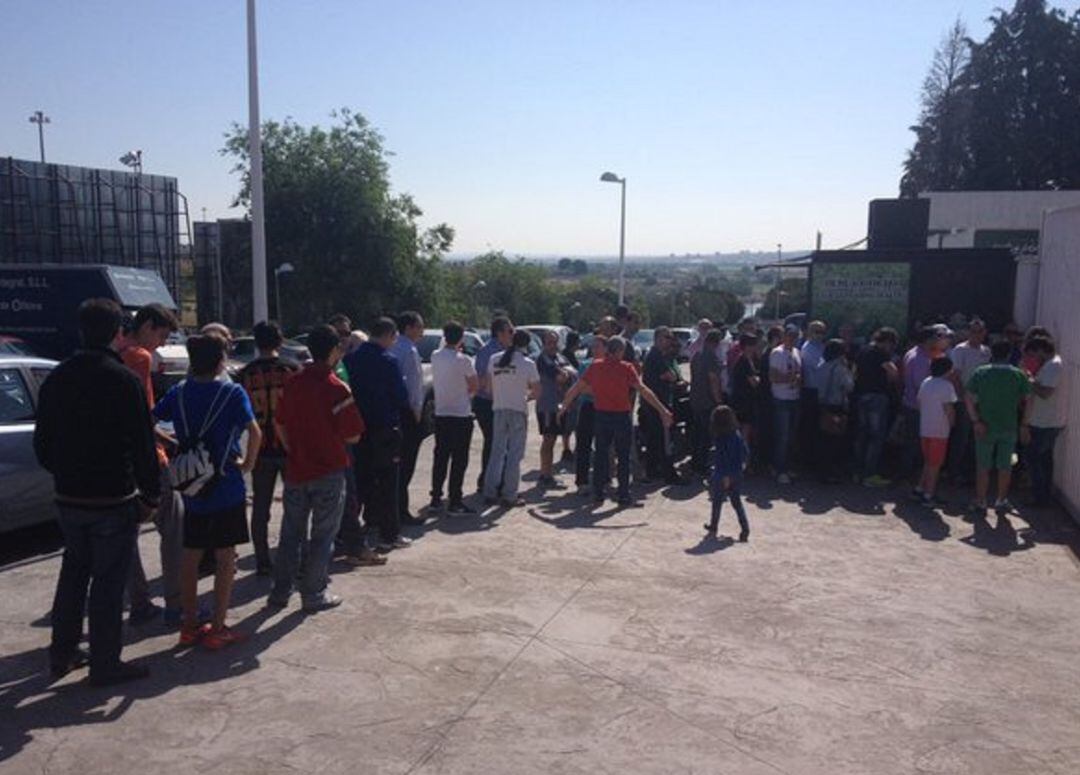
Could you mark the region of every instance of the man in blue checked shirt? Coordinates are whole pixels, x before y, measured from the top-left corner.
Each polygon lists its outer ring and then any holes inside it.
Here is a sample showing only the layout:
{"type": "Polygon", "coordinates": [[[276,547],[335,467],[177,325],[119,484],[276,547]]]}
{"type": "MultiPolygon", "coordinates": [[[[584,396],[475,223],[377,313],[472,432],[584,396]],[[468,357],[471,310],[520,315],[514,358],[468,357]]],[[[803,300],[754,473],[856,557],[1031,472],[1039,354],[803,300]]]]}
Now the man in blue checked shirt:
{"type": "Polygon", "coordinates": [[[398,505],[401,525],[422,525],[424,520],[412,515],[409,508],[409,485],[414,474],[420,446],[427,431],[422,424],[424,393],[421,358],[415,344],[424,336],[424,321],[421,315],[414,311],[405,311],[397,317],[398,338],[389,351],[396,360],[405,382],[407,394],[407,404],[401,411],[401,431],[402,435],[401,460],[398,483],[398,505]]]}

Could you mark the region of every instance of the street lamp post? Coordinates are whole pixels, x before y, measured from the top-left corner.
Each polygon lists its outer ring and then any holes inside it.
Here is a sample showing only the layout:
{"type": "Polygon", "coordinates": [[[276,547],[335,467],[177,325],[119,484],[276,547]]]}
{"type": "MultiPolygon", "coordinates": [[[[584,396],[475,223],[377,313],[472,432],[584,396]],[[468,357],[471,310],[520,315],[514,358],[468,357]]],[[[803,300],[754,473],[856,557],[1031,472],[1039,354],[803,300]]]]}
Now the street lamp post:
{"type": "Polygon", "coordinates": [[[255,321],[268,319],[267,278],[261,133],[259,108],[256,33],[255,0],[247,0],[248,85],[249,109],[248,142],[249,146],[252,244],[252,272],[253,314],[255,321]]]}
{"type": "Polygon", "coordinates": [[[287,262],[276,267],[274,271],[275,289],[276,313],[280,324],[284,329],[284,318],[281,305],[280,284],[280,274],[295,272],[295,268],[291,263],[287,262]]]}
{"type": "Polygon", "coordinates": [[[776,317],[779,322],[780,318],[780,305],[782,282],[782,244],[778,243],[777,246],[778,250],[777,267],[776,294],[776,317]]]}
{"type": "Polygon", "coordinates": [[[625,224],[626,202],[626,177],[620,177],[610,171],[602,174],[600,178],[601,182],[619,183],[621,188],[620,229],[618,283],[618,302],[620,306],[624,304],[625,289],[624,276],[625,248],[625,224]]]}
{"type": "Polygon", "coordinates": [[[45,163],[44,130],[44,125],[52,122],[50,118],[44,114],[42,110],[37,110],[29,117],[29,121],[38,125],[39,143],[40,159],[41,163],[45,163]]]}

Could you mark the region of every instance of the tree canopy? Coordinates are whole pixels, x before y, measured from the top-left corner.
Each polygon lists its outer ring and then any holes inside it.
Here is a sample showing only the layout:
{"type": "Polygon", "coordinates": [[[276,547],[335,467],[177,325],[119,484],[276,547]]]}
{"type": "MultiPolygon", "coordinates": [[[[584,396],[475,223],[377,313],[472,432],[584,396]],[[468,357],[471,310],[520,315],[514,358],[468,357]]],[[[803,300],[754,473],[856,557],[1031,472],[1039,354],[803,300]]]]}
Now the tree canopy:
{"type": "Polygon", "coordinates": [[[1080,11],[1069,17],[1061,10],[1050,7],[1045,0],[1017,0],[1012,10],[999,10],[991,19],[991,30],[984,42],[971,41],[959,21],[950,31],[936,53],[922,91],[922,108],[918,123],[911,128],[917,137],[905,163],[900,194],[911,197],[928,190],[1019,190],[1080,188],[1080,11]]]}
{"type": "MultiPolygon", "coordinates": [[[[381,135],[360,115],[344,108],[331,114],[335,122],[329,129],[302,126],[291,120],[266,122],[262,128],[265,209],[269,270],[289,261],[297,268],[290,280],[290,311],[305,321],[323,320],[340,310],[361,321],[381,313],[413,307],[428,307],[439,295],[439,258],[451,247],[454,231],[444,223],[422,232],[416,221],[423,213],[410,196],[391,192],[388,157],[381,135]]],[[[249,206],[248,152],[246,128],[235,124],[222,152],[236,159],[235,171],[241,173],[242,183],[235,205],[249,206]]]]}

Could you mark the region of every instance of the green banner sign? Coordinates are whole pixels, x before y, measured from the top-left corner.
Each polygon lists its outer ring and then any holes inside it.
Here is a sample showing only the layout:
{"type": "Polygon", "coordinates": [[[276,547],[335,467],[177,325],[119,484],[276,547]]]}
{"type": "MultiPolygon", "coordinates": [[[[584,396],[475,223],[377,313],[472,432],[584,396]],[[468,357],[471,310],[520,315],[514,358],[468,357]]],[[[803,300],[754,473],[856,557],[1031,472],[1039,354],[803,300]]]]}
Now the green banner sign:
{"type": "Polygon", "coordinates": [[[865,337],[881,326],[895,327],[903,336],[908,324],[910,269],[909,263],[884,263],[872,262],[860,263],[820,262],[813,265],[811,296],[813,318],[824,320],[834,334],[841,324],[849,323],[855,326],[857,335],[865,337]]]}

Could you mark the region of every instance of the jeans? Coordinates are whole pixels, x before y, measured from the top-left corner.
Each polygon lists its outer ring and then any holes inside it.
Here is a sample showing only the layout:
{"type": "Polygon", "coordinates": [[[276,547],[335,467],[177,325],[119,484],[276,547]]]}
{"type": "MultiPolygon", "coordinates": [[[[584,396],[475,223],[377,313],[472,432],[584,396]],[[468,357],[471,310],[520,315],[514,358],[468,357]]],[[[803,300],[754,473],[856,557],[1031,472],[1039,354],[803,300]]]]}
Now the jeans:
{"type": "Polygon", "coordinates": [[[889,397],[882,393],[867,393],[859,395],[856,403],[858,427],[855,450],[855,460],[856,472],[861,479],[877,475],[881,456],[888,430],[889,397]]]}
{"type": "Polygon", "coordinates": [[[521,464],[525,450],[527,434],[527,413],[504,409],[493,411],[492,453],[484,476],[484,495],[488,500],[497,497],[500,482],[503,500],[511,501],[516,500],[520,484],[521,464]]]}
{"type": "Polygon", "coordinates": [[[774,446],[773,466],[777,474],[786,474],[788,470],[788,461],[791,447],[798,427],[800,404],[799,400],[789,400],[777,399],[774,395],[773,406],[773,413],[774,421],[772,430],[773,434],[774,446]]]}
{"type": "Polygon", "coordinates": [[[290,596],[299,568],[301,575],[298,585],[304,605],[318,604],[324,597],[328,582],[328,571],[334,539],[339,530],[345,501],[346,472],[342,471],[314,480],[297,484],[286,483],[284,493],[284,513],[274,569],[274,585],[270,598],[283,603],[290,596]],[[301,547],[307,541],[307,555],[301,558],[301,547]]]}
{"type": "Polygon", "coordinates": [[[431,495],[433,501],[441,500],[448,464],[450,469],[449,488],[449,500],[452,505],[460,504],[463,499],[463,483],[469,460],[470,447],[473,431],[473,417],[440,417],[436,416],[435,421],[435,445],[431,495]]]}
{"type": "Polygon", "coordinates": [[[135,503],[128,503],[105,509],[85,509],[60,505],[59,524],[63,533],[65,548],[52,611],[52,636],[50,658],[54,664],[66,664],[75,653],[81,638],[84,607],[88,612],[91,675],[106,675],[119,665],[122,642],[123,595],[137,536],[138,518],[135,503]],[[89,587],[89,607],[85,606],[89,587]]]}
{"type": "Polygon", "coordinates": [[[409,516],[409,486],[414,475],[420,447],[425,436],[424,430],[410,409],[402,411],[401,432],[400,467],[398,473],[398,495],[397,502],[401,517],[409,516]]]}
{"type": "Polygon", "coordinates": [[[710,530],[714,532],[718,529],[723,503],[729,499],[737,517],[741,530],[744,534],[749,532],[749,525],[737,482],[733,482],[732,487],[726,491],[722,490],[718,481],[711,484],[711,511],[710,530]]]}
{"type": "Polygon", "coordinates": [[[630,412],[608,412],[596,410],[594,418],[595,424],[595,451],[593,463],[593,483],[594,495],[599,498],[604,496],[610,479],[610,447],[614,444],[618,467],[618,497],[621,501],[630,497],[630,455],[632,436],[632,421],[630,412]]]}
{"type": "Polygon", "coordinates": [[[266,569],[271,568],[271,558],[268,541],[268,527],[274,491],[278,477],[284,473],[285,459],[278,457],[259,457],[252,475],[252,495],[251,532],[257,568],[266,569]]]}
{"type": "MultiPolygon", "coordinates": [[[[371,427],[356,448],[355,471],[358,497],[363,509],[364,524],[368,532],[377,530],[382,542],[394,542],[400,534],[400,511],[398,503],[398,479],[400,459],[401,433],[399,428],[371,427]]],[[[347,550],[354,551],[360,548],[355,544],[346,546],[347,550]]]]}
{"type": "Polygon", "coordinates": [[[472,406],[475,417],[483,436],[483,441],[480,472],[477,483],[477,489],[482,492],[484,488],[484,477],[491,455],[493,431],[493,407],[491,399],[480,397],[473,397],[472,406]]]}
{"type": "Polygon", "coordinates": [[[950,436],[948,455],[948,471],[955,480],[971,480],[974,474],[974,442],[973,425],[967,412],[964,402],[960,401],[955,406],[955,414],[956,420],[950,436]]]}
{"type": "Polygon", "coordinates": [[[579,487],[587,487],[589,483],[589,476],[592,462],[591,458],[595,431],[595,410],[593,402],[589,401],[580,404],[575,432],[575,484],[579,487]]]}
{"type": "Polygon", "coordinates": [[[1031,434],[1031,441],[1025,451],[1025,457],[1031,479],[1032,495],[1036,503],[1047,506],[1050,502],[1052,495],[1054,460],[1054,447],[1062,428],[1048,428],[1031,426],[1030,430],[1031,434]]]}
{"type": "MultiPolygon", "coordinates": [[[[153,518],[160,540],[160,556],[163,599],[166,609],[180,609],[180,587],[179,577],[182,554],[183,520],[183,505],[181,496],[172,490],[167,467],[161,467],[161,499],[153,518]]],[[[137,537],[128,573],[127,586],[129,600],[133,609],[146,607],[152,602],[149,585],[141,559],[137,537]]]]}

